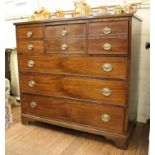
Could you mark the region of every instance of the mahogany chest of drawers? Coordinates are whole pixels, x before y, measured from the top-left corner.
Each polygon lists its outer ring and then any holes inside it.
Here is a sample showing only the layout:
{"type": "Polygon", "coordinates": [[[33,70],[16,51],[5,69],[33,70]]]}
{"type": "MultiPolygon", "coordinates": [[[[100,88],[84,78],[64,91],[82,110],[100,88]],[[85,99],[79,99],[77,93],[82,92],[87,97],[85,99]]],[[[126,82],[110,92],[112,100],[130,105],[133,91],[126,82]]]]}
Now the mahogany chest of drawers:
{"type": "Polygon", "coordinates": [[[56,19],[41,21],[15,23],[16,27],[16,35],[19,66],[21,101],[22,115],[22,123],[26,124],[31,121],[39,121],[86,132],[92,133],[103,136],[113,141],[119,148],[126,148],[126,144],[136,120],[137,106],[138,99],[137,96],[138,74],[137,70],[138,66],[138,58],[140,43],[140,25],[141,21],[136,17],[131,14],[127,15],[116,16],[108,15],[110,16],[80,17],[64,19],[56,19]]]}

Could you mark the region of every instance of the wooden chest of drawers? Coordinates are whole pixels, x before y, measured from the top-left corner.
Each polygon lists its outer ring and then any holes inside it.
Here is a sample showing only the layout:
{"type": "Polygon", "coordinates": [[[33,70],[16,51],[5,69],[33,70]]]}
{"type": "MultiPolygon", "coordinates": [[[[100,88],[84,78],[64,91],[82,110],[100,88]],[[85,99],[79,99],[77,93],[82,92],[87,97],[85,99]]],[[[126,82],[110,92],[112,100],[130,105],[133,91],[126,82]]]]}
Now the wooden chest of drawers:
{"type": "Polygon", "coordinates": [[[16,23],[17,46],[19,66],[20,83],[22,116],[22,123],[26,124],[31,121],[39,121],[48,123],[73,129],[100,135],[112,140],[119,148],[126,148],[127,141],[130,135],[136,119],[137,108],[137,104],[138,62],[137,58],[139,53],[140,41],[140,19],[130,14],[129,15],[113,16],[79,17],[67,19],[53,20],[30,22],[16,23]]]}

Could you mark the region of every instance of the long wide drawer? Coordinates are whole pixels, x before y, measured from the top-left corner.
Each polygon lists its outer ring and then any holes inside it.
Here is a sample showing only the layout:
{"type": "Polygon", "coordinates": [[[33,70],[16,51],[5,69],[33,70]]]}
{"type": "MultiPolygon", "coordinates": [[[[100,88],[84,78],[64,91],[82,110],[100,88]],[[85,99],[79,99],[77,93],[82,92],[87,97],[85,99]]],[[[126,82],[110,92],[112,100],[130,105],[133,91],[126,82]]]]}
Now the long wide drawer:
{"type": "Polygon", "coordinates": [[[28,56],[23,55],[19,56],[19,67],[21,72],[38,72],[42,73],[63,74],[83,75],[88,76],[99,77],[110,78],[127,79],[127,69],[128,65],[127,62],[127,58],[111,57],[96,57],[76,56],[62,56],[54,55],[49,56],[45,55],[29,56],[28,56]]]}
{"type": "Polygon", "coordinates": [[[22,73],[20,77],[20,81],[21,91],[24,92],[53,96],[63,97],[80,99],[96,101],[102,103],[106,103],[118,105],[125,105],[127,96],[127,82],[120,81],[100,80],[76,77],[68,77],[61,75],[55,75],[35,74],[37,75],[31,74],[27,75],[23,74],[22,73]]]}
{"type": "Polygon", "coordinates": [[[33,114],[37,116],[43,117],[47,117],[53,119],[62,120],[67,121],[71,123],[76,123],[82,125],[86,125],[105,130],[121,133],[123,132],[124,118],[124,110],[125,109],[116,107],[99,105],[91,104],[87,104],[87,102],[80,102],[73,100],[71,100],[42,97],[32,95],[24,95],[26,94],[22,95],[22,112],[24,113],[28,113],[33,114]]]}

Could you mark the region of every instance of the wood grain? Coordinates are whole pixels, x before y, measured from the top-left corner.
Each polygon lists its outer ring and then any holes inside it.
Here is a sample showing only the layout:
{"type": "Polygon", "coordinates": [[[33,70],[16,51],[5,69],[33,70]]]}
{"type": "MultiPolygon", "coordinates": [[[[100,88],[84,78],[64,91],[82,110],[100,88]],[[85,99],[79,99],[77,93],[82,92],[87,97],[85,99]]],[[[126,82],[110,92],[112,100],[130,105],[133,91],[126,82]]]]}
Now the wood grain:
{"type": "Polygon", "coordinates": [[[17,38],[28,38],[27,34],[28,32],[32,32],[32,36],[29,38],[42,38],[43,36],[43,27],[41,26],[32,26],[34,27],[30,26],[32,27],[26,26],[24,27],[18,27],[17,30],[17,38]]]}
{"type": "Polygon", "coordinates": [[[126,105],[127,94],[127,84],[126,82],[118,81],[98,80],[94,79],[89,79],[77,77],[67,77],[59,75],[52,75],[54,76],[48,75],[40,75],[28,74],[30,75],[21,74],[20,79],[21,91],[23,92],[39,94],[52,96],[63,97],[64,97],[87,100],[97,101],[101,103],[105,103],[124,106],[126,105]],[[102,89],[104,88],[106,87],[110,88],[112,92],[110,96],[104,96],[102,93],[102,89]],[[28,84],[30,80],[34,80],[36,84],[35,85],[35,86],[30,88],[28,84]]]}
{"type": "Polygon", "coordinates": [[[83,24],[74,24],[58,25],[46,26],[45,31],[45,37],[62,37],[61,32],[63,31],[61,30],[65,30],[67,31],[67,35],[63,37],[77,37],[84,36],[85,38],[86,32],[86,25],[85,23],[83,24]]]}
{"type": "Polygon", "coordinates": [[[127,111],[126,110],[125,123],[125,132],[128,132],[128,129],[131,121],[135,121],[137,118],[138,99],[138,82],[137,82],[139,79],[139,73],[138,69],[140,64],[139,53],[140,55],[141,39],[141,22],[138,21],[133,18],[130,19],[129,30],[129,52],[130,50],[128,57],[129,61],[129,65],[128,63],[130,69],[128,71],[129,82],[128,84],[130,89],[128,89],[128,107],[129,107],[127,111]]]}
{"type": "Polygon", "coordinates": [[[17,47],[18,53],[43,53],[44,51],[44,44],[42,40],[23,40],[19,39],[18,41],[17,39],[17,47]],[[33,46],[32,50],[29,50],[28,47],[30,44],[33,46]]]}
{"type": "Polygon", "coordinates": [[[58,39],[60,38],[55,38],[53,39],[46,39],[45,42],[45,47],[46,53],[58,53],[56,54],[65,53],[84,53],[82,54],[86,53],[86,38],[74,38],[70,39],[64,38],[58,39]],[[64,44],[68,45],[67,46],[66,50],[62,50],[61,47],[64,44]]]}
{"type": "Polygon", "coordinates": [[[122,150],[117,148],[108,140],[101,136],[86,133],[54,126],[46,124],[40,123],[32,123],[28,126],[22,125],[20,121],[21,118],[20,113],[20,107],[12,107],[13,120],[13,124],[10,128],[6,129],[5,145],[6,147],[6,155],[32,155],[36,154],[41,155],[70,155],[113,155],[148,155],[149,133],[149,125],[147,124],[137,123],[132,135],[131,136],[127,150],[122,150]]]}
{"type": "Polygon", "coordinates": [[[6,129],[6,137],[5,141],[6,151],[6,155],[16,155],[18,154],[23,155],[27,155],[27,154],[31,155],[35,154],[42,155],[47,155],[51,154],[56,155],[87,155],[85,154],[94,155],[101,155],[105,154],[110,155],[148,155],[149,133],[149,125],[140,123],[137,124],[131,136],[127,150],[122,150],[115,147],[110,141],[105,139],[104,137],[86,133],[50,125],[41,123],[33,123],[29,126],[22,125],[20,122],[21,118],[20,107],[12,107],[13,120],[13,124],[11,128],[6,129]]]}
{"type": "Polygon", "coordinates": [[[127,20],[125,21],[114,21],[100,22],[96,22],[92,23],[94,22],[91,23],[90,21],[89,26],[89,36],[104,35],[103,30],[105,27],[109,27],[111,29],[111,33],[107,36],[115,34],[121,35],[119,34],[128,34],[128,22],[127,20]]]}
{"type": "Polygon", "coordinates": [[[128,39],[126,38],[117,38],[119,37],[113,38],[111,38],[107,37],[109,38],[103,37],[105,38],[100,38],[96,37],[98,38],[88,38],[88,53],[91,54],[128,54],[128,39]],[[103,46],[106,42],[107,43],[111,44],[111,49],[106,51],[103,47],[103,46]]]}
{"type": "Polygon", "coordinates": [[[126,79],[127,79],[127,71],[128,65],[127,58],[111,57],[92,57],[80,56],[60,55],[39,55],[35,56],[25,55],[20,55],[19,58],[19,67],[21,72],[34,72],[43,73],[62,74],[66,74],[70,75],[70,74],[82,76],[98,77],[107,78],[126,79]],[[103,70],[103,65],[107,63],[110,63],[112,66],[112,71],[108,72],[103,70]],[[29,60],[33,60],[35,64],[33,67],[28,67],[28,64],[27,66],[29,60]]]}
{"type": "Polygon", "coordinates": [[[123,133],[124,113],[124,109],[122,108],[106,106],[91,104],[90,104],[86,102],[80,102],[72,100],[61,99],[55,98],[43,97],[28,95],[22,95],[22,112],[25,113],[29,113],[37,116],[46,117],[53,119],[61,120],[64,121],[68,121],[71,123],[76,123],[95,127],[96,128],[101,128],[104,130],[111,131],[119,133],[123,133]],[[111,117],[109,122],[103,122],[101,118],[102,113],[103,114],[107,114],[111,117]],[[35,104],[37,104],[36,108],[31,108],[30,104],[32,101],[37,103],[35,104]]]}
{"type": "MultiPolygon", "coordinates": [[[[28,124],[32,121],[39,121],[87,132],[101,135],[113,141],[117,147],[124,149],[131,134],[136,116],[136,89],[132,89],[132,85],[136,87],[137,81],[137,76],[131,76],[133,75],[137,75],[136,70],[138,62],[134,56],[135,52],[139,52],[138,46],[139,42],[133,40],[137,40],[141,39],[133,36],[137,34],[140,38],[140,34],[135,33],[136,29],[139,29],[139,24],[135,24],[134,20],[140,24],[140,20],[132,14],[126,15],[113,15],[81,17],[66,19],[55,19],[43,21],[25,22],[19,24],[15,24],[18,32],[21,31],[20,34],[17,32],[17,45],[18,55],[20,70],[20,77],[21,99],[24,94],[28,94],[32,97],[36,95],[47,99],[43,100],[49,102],[47,103],[39,99],[39,107],[41,110],[34,114],[26,113],[22,113],[22,124],[28,124]],[[117,108],[123,109],[123,117],[119,115],[123,121],[123,126],[116,127],[120,134],[115,134],[112,131],[106,132],[106,127],[101,127],[101,125],[97,118],[102,110],[104,111],[113,112],[112,117],[115,113],[115,110],[109,110],[117,108]],[[113,70],[107,73],[103,72],[102,64],[105,61],[109,61],[113,66],[113,70]],[[52,104],[52,108],[57,110],[51,112],[46,106],[54,103],[48,98],[55,98],[55,103],[61,103],[57,101],[62,101],[63,111],[60,105],[56,107],[52,104]],[[29,39],[24,36],[29,30],[36,31],[36,37],[32,35],[29,39]],[[35,62],[33,68],[27,68],[27,61],[32,58],[35,62]],[[106,35],[102,33],[104,27],[111,27],[111,33],[106,35]],[[103,94],[103,88],[109,88],[112,92],[109,96],[105,96],[105,91],[103,94]],[[103,49],[103,44],[110,43],[112,47],[109,51],[103,49]],[[58,117],[62,116],[65,118],[61,121],[54,120],[55,111],[58,117]],[[34,48],[28,52],[27,44],[34,43],[34,48]],[[96,120],[97,124],[93,121],[88,121],[84,118],[88,115],[90,118],[93,114],[92,120],[96,120]],[[35,84],[32,88],[28,84],[29,80],[34,80],[35,84]],[[77,110],[84,115],[84,110],[87,115],[82,117],[77,116],[77,110]],[[65,36],[61,36],[62,30],[67,30],[67,34],[65,36]],[[48,113],[49,118],[42,116],[43,111],[48,113]],[[62,49],[62,44],[67,44],[66,48],[62,49]],[[65,119],[70,117],[73,122],[65,120],[65,119]],[[83,117],[87,125],[83,125],[83,117]],[[39,26],[41,31],[37,33],[39,26]],[[69,108],[73,109],[72,111],[68,111],[69,108]],[[65,115],[63,110],[66,111],[65,115]]],[[[112,124],[109,128],[114,128],[112,124]]]]}

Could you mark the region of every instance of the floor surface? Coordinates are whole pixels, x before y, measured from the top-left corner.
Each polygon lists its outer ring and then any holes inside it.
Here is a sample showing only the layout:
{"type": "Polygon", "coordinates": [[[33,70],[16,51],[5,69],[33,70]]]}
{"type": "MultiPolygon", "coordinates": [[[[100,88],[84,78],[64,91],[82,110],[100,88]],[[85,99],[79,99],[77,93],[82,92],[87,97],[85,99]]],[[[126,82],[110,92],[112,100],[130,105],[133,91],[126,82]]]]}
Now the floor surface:
{"type": "Polygon", "coordinates": [[[12,110],[14,123],[10,128],[6,129],[6,155],[148,155],[148,145],[149,125],[147,124],[137,123],[135,128],[129,141],[129,144],[127,150],[122,150],[117,148],[113,145],[111,141],[107,140],[103,137],[94,135],[63,128],[45,124],[41,123],[32,123],[28,126],[22,125],[20,121],[20,107],[13,107],[12,110]]]}

